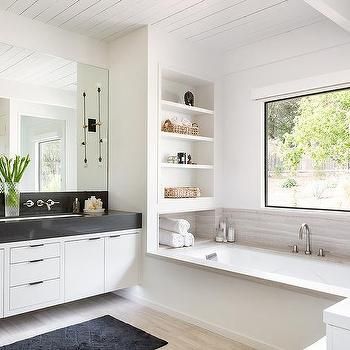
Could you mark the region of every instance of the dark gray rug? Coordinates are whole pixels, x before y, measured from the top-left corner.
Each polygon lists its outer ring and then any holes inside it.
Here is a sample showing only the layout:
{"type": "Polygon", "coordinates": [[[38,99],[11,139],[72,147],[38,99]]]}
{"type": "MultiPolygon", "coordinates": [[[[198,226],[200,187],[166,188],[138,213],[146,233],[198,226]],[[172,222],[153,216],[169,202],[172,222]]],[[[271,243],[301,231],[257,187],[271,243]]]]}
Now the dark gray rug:
{"type": "Polygon", "coordinates": [[[89,321],[60,329],[11,344],[6,346],[0,347],[1,350],[151,350],[158,349],[166,345],[167,342],[151,335],[139,329],[114,318],[110,315],[106,315],[89,321]]]}

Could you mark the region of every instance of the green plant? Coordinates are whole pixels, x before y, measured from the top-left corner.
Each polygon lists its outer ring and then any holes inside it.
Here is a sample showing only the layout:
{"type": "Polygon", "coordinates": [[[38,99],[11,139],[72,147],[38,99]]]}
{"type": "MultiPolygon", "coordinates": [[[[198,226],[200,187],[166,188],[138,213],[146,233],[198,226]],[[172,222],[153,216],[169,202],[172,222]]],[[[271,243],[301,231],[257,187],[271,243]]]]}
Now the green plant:
{"type": "Polygon", "coordinates": [[[30,158],[29,155],[22,157],[17,155],[13,158],[9,158],[3,154],[0,158],[0,181],[3,183],[19,183],[23,175],[30,162],[30,158]]]}
{"type": "Polygon", "coordinates": [[[19,193],[17,185],[20,181],[23,176],[24,172],[30,163],[30,159],[29,155],[23,157],[16,155],[13,159],[3,155],[0,158],[0,181],[2,182],[3,188],[5,192],[5,208],[10,207],[17,208],[18,212],[20,198],[19,197],[19,193]]]}
{"type": "Polygon", "coordinates": [[[297,183],[295,179],[290,178],[286,180],[281,184],[282,188],[292,188],[297,186],[297,183]]]}

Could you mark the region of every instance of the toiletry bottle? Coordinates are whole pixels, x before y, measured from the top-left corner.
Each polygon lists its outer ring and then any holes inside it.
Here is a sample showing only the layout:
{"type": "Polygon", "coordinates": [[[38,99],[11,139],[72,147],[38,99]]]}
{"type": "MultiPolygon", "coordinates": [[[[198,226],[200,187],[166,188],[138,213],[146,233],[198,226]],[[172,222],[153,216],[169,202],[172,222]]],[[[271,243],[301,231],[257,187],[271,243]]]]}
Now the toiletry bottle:
{"type": "Polygon", "coordinates": [[[227,224],[225,219],[222,219],[219,225],[219,227],[222,231],[223,237],[223,242],[226,243],[227,243],[227,224]]]}
{"type": "Polygon", "coordinates": [[[216,229],[217,233],[215,239],[216,242],[220,243],[224,242],[223,231],[221,228],[217,228],[219,229],[216,229]]]}
{"type": "Polygon", "coordinates": [[[232,224],[230,224],[228,230],[227,241],[231,243],[235,242],[235,232],[234,228],[232,224]]]}
{"type": "Polygon", "coordinates": [[[75,198],[74,202],[73,203],[73,213],[79,213],[80,211],[80,202],[78,198],[75,198]]]}

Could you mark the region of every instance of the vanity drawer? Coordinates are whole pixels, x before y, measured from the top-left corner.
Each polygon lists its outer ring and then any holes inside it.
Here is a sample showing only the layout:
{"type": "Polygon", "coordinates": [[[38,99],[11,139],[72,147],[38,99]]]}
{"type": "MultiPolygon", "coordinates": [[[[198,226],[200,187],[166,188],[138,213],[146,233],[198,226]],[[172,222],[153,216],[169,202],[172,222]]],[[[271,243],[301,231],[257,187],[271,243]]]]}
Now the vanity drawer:
{"type": "Polygon", "coordinates": [[[49,244],[40,244],[22,247],[14,248],[11,249],[11,263],[17,263],[49,258],[60,257],[60,243],[51,243],[49,244]]]}
{"type": "Polygon", "coordinates": [[[39,260],[35,260],[31,262],[27,262],[15,264],[10,265],[10,287],[26,284],[32,283],[33,282],[42,281],[59,278],[60,276],[60,258],[50,258],[52,259],[39,260]]]}
{"type": "Polygon", "coordinates": [[[54,280],[46,281],[38,283],[33,284],[29,284],[10,288],[10,310],[30,307],[35,305],[48,303],[60,299],[60,282],[59,278],[54,280]]]}

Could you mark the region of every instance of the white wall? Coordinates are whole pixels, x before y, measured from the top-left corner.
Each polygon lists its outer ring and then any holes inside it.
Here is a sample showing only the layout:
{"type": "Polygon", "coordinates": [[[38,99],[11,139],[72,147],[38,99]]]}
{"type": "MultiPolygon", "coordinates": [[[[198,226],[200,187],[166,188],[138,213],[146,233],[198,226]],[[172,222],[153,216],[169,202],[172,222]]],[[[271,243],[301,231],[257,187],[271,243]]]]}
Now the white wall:
{"type": "Polygon", "coordinates": [[[77,150],[77,160],[76,167],[79,180],[77,190],[80,191],[88,190],[93,191],[103,191],[107,189],[108,153],[108,131],[109,103],[108,99],[109,95],[109,83],[108,70],[85,64],[78,64],[77,77],[77,84],[76,103],[77,107],[76,116],[76,143],[73,148],[77,150]],[[101,124],[100,129],[96,125],[96,132],[91,132],[86,129],[86,155],[87,163],[85,163],[85,149],[82,143],[84,140],[84,128],[82,127],[84,123],[84,104],[83,95],[84,91],[86,95],[85,101],[86,117],[86,123],[88,123],[88,119],[96,119],[97,123],[100,114],[101,124]],[[97,88],[101,88],[100,99],[99,103],[97,88]],[[100,137],[103,141],[100,145],[100,137]],[[98,161],[101,155],[102,161],[98,161]],[[100,104],[100,111],[97,108],[100,104]]]}
{"type": "Polygon", "coordinates": [[[0,42],[41,52],[83,63],[104,67],[107,65],[107,44],[76,33],[66,31],[60,28],[29,19],[23,16],[12,14],[10,12],[0,11],[0,42]]]}
{"type": "Polygon", "coordinates": [[[10,108],[10,101],[9,99],[0,97],[0,154],[8,154],[9,150],[9,128],[10,108]]]}
{"type": "MultiPolygon", "coordinates": [[[[21,115],[20,122],[21,122],[20,149],[20,154],[24,155],[29,154],[31,162],[25,172],[20,184],[20,190],[23,192],[39,191],[39,168],[40,164],[39,155],[39,147],[37,143],[51,139],[61,139],[63,147],[61,154],[62,178],[60,191],[66,191],[66,185],[66,124],[65,120],[53,119],[42,116],[41,117],[33,116],[21,115]]],[[[76,176],[74,180],[76,183],[76,176]]]]}
{"type": "MultiPolygon", "coordinates": [[[[76,109],[44,104],[35,103],[27,101],[19,100],[15,98],[10,98],[10,118],[9,122],[10,140],[9,155],[19,154],[23,154],[23,150],[20,149],[21,143],[21,116],[28,116],[51,119],[65,122],[66,133],[65,134],[66,158],[65,179],[66,179],[65,190],[70,191],[75,191],[77,187],[77,174],[76,131],[76,109]]],[[[24,191],[34,191],[33,183],[24,179],[23,188],[24,191]]],[[[27,180],[34,172],[35,163],[33,162],[30,166],[31,169],[26,176],[27,180]]]]}
{"type": "Polygon", "coordinates": [[[240,49],[237,53],[227,56],[227,70],[235,73],[227,74],[223,80],[225,94],[224,145],[224,183],[225,191],[222,201],[224,207],[252,209],[260,208],[262,203],[263,151],[263,123],[262,102],[252,100],[252,93],[255,89],[270,85],[287,83],[292,81],[350,69],[350,35],[331,22],[325,21],[322,26],[318,24],[296,31],[288,33],[282,36],[240,49]]]}
{"type": "Polygon", "coordinates": [[[30,101],[36,103],[41,103],[53,105],[62,106],[70,108],[76,108],[76,93],[72,91],[67,91],[59,89],[29,84],[17,81],[8,80],[4,79],[0,79],[0,97],[9,98],[13,98],[20,99],[26,101],[30,101]]]}
{"type": "Polygon", "coordinates": [[[110,199],[109,204],[112,209],[116,209],[146,212],[146,186],[147,124],[147,83],[148,69],[147,65],[148,47],[147,28],[145,27],[117,40],[111,44],[109,53],[110,73],[110,173],[109,181],[110,199]]]}
{"type": "MultiPolygon", "coordinates": [[[[221,59],[184,43],[177,42],[150,30],[149,43],[149,121],[148,140],[149,156],[156,152],[155,143],[155,132],[151,127],[156,112],[157,82],[158,63],[169,68],[215,80],[216,109],[216,147],[216,175],[223,173],[223,177],[216,176],[216,193],[218,206],[258,207],[260,203],[260,185],[261,123],[260,106],[251,99],[252,88],[323,72],[333,69],[332,59],[336,59],[339,70],[348,67],[348,59],[341,56],[348,50],[346,45],[335,48],[329,48],[330,40],[325,37],[312,37],[319,43],[311,46],[303,41],[310,41],[305,32],[298,35],[299,44],[293,42],[294,32],[285,36],[283,46],[294,45],[294,58],[288,60],[289,50],[281,48],[282,38],[280,44],[265,42],[264,50],[270,50],[271,57],[281,56],[271,69],[267,55],[261,51],[262,61],[257,60],[261,46],[241,49],[247,52],[242,56],[237,51],[238,62],[234,53],[226,59],[226,73],[237,71],[219,80],[223,72],[217,69],[223,66],[221,59]],[[296,51],[299,46],[303,48],[301,57],[296,51]]],[[[143,281],[141,286],[126,291],[125,295],[141,300],[160,309],[253,345],[260,349],[273,349],[294,350],[306,347],[324,335],[325,330],[322,320],[323,309],[335,302],[323,296],[305,294],[299,290],[290,290],[274,285],[267,286],[255,280],[249,280],[208,271],[165,260],[145,254],[143,264],[143,281]]],[[[143,190],[146,166],[142,161],[143,152],[146,145],[144,117],[145,97],[144,75],[139,72],[139,65],[145,65],[145,36],[137,31],[120,40],[113,48],[114,55],[121,55],[111,68],[112,97],[111,102],[112,128],[112,152],[118,153],[121,148],[127,152],[122,158],[111,156],[111,203],[112,207],[141,210],[145,216],[145,194],[143,190]],[[132,84],[135,89],[133,104],[130,110],[124,104],[117,114],[118,104],[112,100],[121,92],[114,86],[119,78],[121,84],[127,81],[125,95],[129,96],[132,84]],[[126,134],[134,121],[139,122],[136,136],[132,140],[132,147],[128,149],[130,142],[126,134]],[[139,176],[134,176],[132,164],[126,158],[137,149],[134,168],[139,176]],[[142,89],[136,81],[141,81],[142,89]],[[129,125],[123,118],[131,121],[129,125]],[[128,83],[127,74],[131,74],[128,83]],[[118,121],[123,123],[120,127],[118,121]]],[[[343,45],[347,38],[333,26],[334,43],[343,45]]],[[[149,164],[147,171],[149,189],[155,169],[149,164]]],[[[150,206],[154,192],[148,191],[148,213],[152,213],[150,206]]],[[[150,215],[146,219],[153,220],[154,216],[150,215]]],[[[148,229],[154,229],[146,222],[148,229]]]]}

